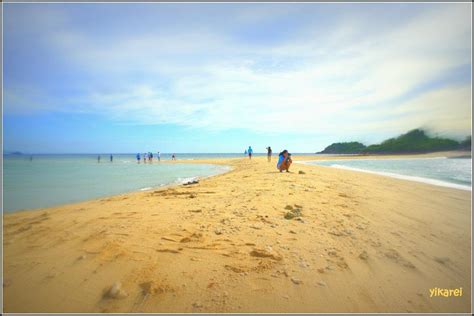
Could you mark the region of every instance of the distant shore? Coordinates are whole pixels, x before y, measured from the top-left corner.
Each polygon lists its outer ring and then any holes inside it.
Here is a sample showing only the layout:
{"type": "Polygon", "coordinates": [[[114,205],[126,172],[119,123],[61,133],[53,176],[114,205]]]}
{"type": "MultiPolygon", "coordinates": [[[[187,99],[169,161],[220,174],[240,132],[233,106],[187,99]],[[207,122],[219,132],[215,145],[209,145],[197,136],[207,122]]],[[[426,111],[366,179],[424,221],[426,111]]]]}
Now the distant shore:
{"type": "MultiPolygon", "coordinates": [[[[293,164],[291,173],[279,173],[275,167],[275,158],[269,164],[264,156],[250,160],[245,158],[191,160],[165,163],[207,163],[232,166],[232,170],[188,186],[176,186],[142,192],[137,192],[38,210],[4,214],[4,311],[9,312],[470,312],[470,192],[339,169],[293,164]],[[429,297],[433,287],[453,289],[463,287],[463,297],[429,297]]],[[[443,152],[409,157],[458,157],[466,152],[443,152]]],[[[295,156],[294,160],[309,160],[307,156],[295,156]]],[[[312,155],[309,159],[328,159],[312,155]]],[[[347,159],[339,155],[334,159],[347,159]]]]}

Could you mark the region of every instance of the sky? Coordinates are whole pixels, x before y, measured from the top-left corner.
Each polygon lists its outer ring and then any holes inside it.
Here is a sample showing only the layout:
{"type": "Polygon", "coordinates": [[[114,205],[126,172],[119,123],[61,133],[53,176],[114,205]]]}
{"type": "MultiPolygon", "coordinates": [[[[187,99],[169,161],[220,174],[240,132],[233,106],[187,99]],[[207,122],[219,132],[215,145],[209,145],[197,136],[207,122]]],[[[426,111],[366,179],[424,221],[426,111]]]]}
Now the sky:
{"type": "Polygon", "coordinates": [[[193,4],[133,3],[97,4],[8,3],[4,5],[3,52],[4,150],[31,153],[126,153],[149,151],[174,152],[243,152],[250,144],[257,153],[272,145],[274,152],[287,149],[293,152],[317,152],[333,142],[354,141],[373,144],[416,128],[423,128],[435,135],[462,139],[471,134],[471,3],[380,4],[362,3],[356,4],[210,3],[193,4]]]}

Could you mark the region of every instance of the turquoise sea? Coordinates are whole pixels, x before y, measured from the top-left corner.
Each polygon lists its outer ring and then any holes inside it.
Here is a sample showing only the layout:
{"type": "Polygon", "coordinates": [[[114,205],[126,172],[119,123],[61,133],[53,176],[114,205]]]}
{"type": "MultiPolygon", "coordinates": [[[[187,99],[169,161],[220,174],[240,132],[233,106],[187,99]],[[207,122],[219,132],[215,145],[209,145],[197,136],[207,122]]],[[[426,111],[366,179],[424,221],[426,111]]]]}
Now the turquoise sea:
{"type": "MultiPolygon", "coordinates": [[[[200,164],[158,163],[155,153],[154,163],[143,163],[137,164],[135,154],[113,154],[113,162],[109,161],[110,154],[17,154],[4,154],[3,159],[3,211],[8,212],[27,209],[48,207],[141,190],[148,190],[170,184],[177,184],[186,182],[196,178],[207,177],[228,171],[229,167],[206,164],[200,164]],[[96,162],[99,155],[100,163],[96,162]]],[[[177,160],[191,160],[211,158],[247,158],[243,153],[176,153],[177,160]]],[[[160,158],[164,161],[170,161],[172,154],[168,153],[162,153],[160,158]]],[[[267,156],[262,153],[255,153],[254,156],[267,156]]]]}
{"type": "MultiPolygon", "coordinates": [[[[228,170],[228,167],[205,164],[175,164],[154,162],[137,164],[134,154],[122,154],[113,156],[113,163],[109,159],[109,155],[101,155],[101,162],[97,162],[97,154],[85,155],[3,155],[3,211],[9,212],[18,210],[47,207],[140,190],[147,190],[169,184],[177,184],[186,182],[197,177],[206,177],[222,173],[228,170]]],[[[190,159],[224,157],[232,157],[228,154],[177,154],[178,159],[190,159]]],[[[162,160],[170,160],[171,154],[162,154],[162,160]]],[[[232,156],[244,157],[236,154],[232,156]]]]}
{"type": "Polygon", "coordinates": [[[421,182],[460,189],[471,190],[472,184],[471,158],[451,158],[441,157],[439,158],[420,158],[380,159],[355,159],[333,160],[305,161],[304,163],[308,164],[326,166],[363,172],[367,172],[387,176],[408,180],[421,182]]]}

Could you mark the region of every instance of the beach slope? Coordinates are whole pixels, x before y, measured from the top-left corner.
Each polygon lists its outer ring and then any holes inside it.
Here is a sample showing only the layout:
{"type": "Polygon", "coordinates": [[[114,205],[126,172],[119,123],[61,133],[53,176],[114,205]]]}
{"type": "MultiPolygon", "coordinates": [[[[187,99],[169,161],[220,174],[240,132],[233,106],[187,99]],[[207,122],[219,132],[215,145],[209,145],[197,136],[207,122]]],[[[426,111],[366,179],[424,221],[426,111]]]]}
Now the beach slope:
{"type": "Polygon", "coordinates": [[[230,165],[233,171],[200,181],[196,184],[121,195],[53,208],[4,214],[4,285],[4,312],[470,312],[471,230],[470,192],[328,167],[293,164],[291,173],[278,173],[273,160],[270,164],[262,156],[254,159],[214,159],[201,162],[230,165]],[[462,296],[431,296],[430,289],[462,289],[462,296]]]}

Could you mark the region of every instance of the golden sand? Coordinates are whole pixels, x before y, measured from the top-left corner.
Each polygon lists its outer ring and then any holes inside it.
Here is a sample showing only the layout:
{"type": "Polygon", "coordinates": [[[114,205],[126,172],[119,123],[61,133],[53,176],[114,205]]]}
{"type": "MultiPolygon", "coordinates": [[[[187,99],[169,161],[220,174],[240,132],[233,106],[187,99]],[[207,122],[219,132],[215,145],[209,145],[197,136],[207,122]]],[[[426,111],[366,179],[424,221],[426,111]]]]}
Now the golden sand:
{"type": "Polygon", "coordinates": [[[233,170],[225,174],[202,180],[197,184],[121,195],[51,208],[4,215],[4,311],[9,312],[470,312],[470,217],[471,192],[333,168],[292,164],[291,173],[278,173],[274,161],[267,163],[265,156],[252,159],[203,160],[202,162],[231,165],[233,170]],[[462,296],[430,296],[430,289],[462,289],[462,296]]]}

